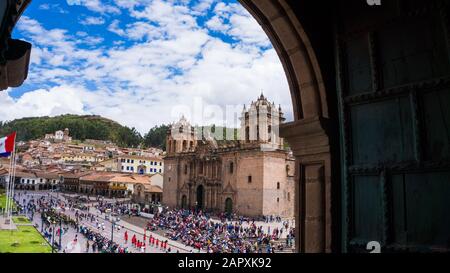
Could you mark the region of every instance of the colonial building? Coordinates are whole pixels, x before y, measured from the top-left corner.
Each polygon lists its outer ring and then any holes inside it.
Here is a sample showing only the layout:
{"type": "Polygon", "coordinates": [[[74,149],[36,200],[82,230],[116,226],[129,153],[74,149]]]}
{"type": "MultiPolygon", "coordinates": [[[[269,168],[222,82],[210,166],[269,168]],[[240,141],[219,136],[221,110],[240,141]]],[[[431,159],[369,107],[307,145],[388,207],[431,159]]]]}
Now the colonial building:
{"type": "Polygon", "coordinates": [[[83,176],[80,176],[78,180],[79,186],[75,191],[83,194],[100,195],[110,197],[116,197],[120,198],[129,197],[135,198],[135,189],[142,190],[135,187],[140,184],[144,190],[151,185],[159,188],[153,192],[158,194],[158,200],[162,200],[162,180],[163,178],[161,174],[147,175],[132,174],[115,172],[93,172],[83,176]]]}
{"type": "MultiPolygon", "coordinates": [[[[18,168],[14,174],[15,176],[15,189],[32,190],[43,190],[56,189],[62,180],[62,176],[57,172],[45,171],[33,170],[29,170],[18,168]]],[[[5,168],[6,174],[3,175],[9,175],[9,173],[5,168]]],[[[10,177],[5,177],[4,180],[5,181],[10,177]]],[[[0,176],[2,173],[2,169],[0,169],[0,176]]]]}
{"type": "Polygon", "coordinates": [[[170,207],[197,208],[209,211],[221,211],[251,216],[278,215],[285,217],[294,217],[294,160],[288,150],[284,148],[283,141],[276,133],[276,129],[284,119],[282,110],[261,95],[256,102],[252,102],[249,108],[244,107],[242,114],[239,140],[219,140],[204,135],[199,138],[196,131],[184,117],[177,123],[171,126],[167,136],[168,155],[164,158],[164,204],[170,207]]]}
{"type": "Polygon", "coordinates": [[[80,178],[84,176],[86,176],[92,173],[93,172],[84,172],[71,171],[71,172],[62,173],[63,179],[62,189],[65,191],[72,192],[79,192],[80,190],[80,178]]]}
{"type": "Polygon", "coordinates": [[[72,137],[69,136],[69,129],[67,128],[66,127],[64,131],[60,130],[57,131],[53,134],[46,134],[45,137],[46,140],[51,140],[57,142],[70,142],[72,141],[72,137]]]}
{"type": "Polygon", "coordinates": [[[150,180],[149,183],[136,183],[134,186],[133,201],[145,207],[151,203],[157,204],[162,201],[163,187],[163,176],[160,174],[155,174],[150,176],[150,180]]]}
{"type": "Polygon", "coordinates": [[[118,158],[118,170],[121,172],[131,173],[146,174],[153,174],[160,173],[162,174],[164,169],[163,162],[162,158],[156,157],[148,157],[133,155],[120,155],[118,158]]]}

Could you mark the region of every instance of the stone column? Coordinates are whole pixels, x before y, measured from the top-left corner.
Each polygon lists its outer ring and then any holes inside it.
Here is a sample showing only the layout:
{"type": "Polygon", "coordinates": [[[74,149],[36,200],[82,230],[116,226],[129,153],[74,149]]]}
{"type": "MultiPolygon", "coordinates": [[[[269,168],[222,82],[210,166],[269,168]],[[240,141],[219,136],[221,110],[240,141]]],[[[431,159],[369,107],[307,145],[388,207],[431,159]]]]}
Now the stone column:
{"type": "Polygon", "coordinates": [[[331,252],[331,230],[332,226],[331,205],[331,161],[329,139],[327,133],[327,129],[328,120],[324,118],[313,117],[281,125],[281,136],[284,137],[292,149],[296,160],[296,175],[295,196],[296,242],[296,247],[298,252],[316,253],[321,252],[331,252]]]}

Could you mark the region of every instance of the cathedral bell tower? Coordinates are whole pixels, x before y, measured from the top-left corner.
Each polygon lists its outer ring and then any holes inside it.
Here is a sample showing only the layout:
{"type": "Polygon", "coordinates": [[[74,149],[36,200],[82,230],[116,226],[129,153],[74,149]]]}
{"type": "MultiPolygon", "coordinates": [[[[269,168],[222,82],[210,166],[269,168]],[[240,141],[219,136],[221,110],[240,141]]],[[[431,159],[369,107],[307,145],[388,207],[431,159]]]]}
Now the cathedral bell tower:
{"type": "Polygon", "coordinates": [[[196,140],[194,127],[190,124],[183,115],[178,122],[171,125],[168,130],[166,140],[166,146],[167,154],[171,154],[184,153],[194,151],[197,144],[197,140],[196,140]]]}
{"type": "Polygon", "coordinates": [[[264,147],[274,149],[283,149],[283,140],[279,135],[279,127],[281,123],[285,121],[284,115],[280,106],[276,107],[275,103],[270,103],[262,93],[261,96],[254,102],[252,101],[248,109],[245,104],[241,115],[240,142],[247,144],[262,144],[264,147]]]}

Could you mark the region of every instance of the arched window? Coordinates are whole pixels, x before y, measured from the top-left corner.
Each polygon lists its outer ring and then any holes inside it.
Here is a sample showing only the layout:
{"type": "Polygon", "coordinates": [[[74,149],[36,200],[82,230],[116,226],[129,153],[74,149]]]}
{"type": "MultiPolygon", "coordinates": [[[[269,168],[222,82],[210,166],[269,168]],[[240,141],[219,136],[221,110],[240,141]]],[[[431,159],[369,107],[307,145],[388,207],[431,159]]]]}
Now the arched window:
{"type": "Polygon", "coordinates": [[[247,126],[245,129],[245,141],[248,142],[250,141],[250,128],[247,126]]]}
{"type": "Polygon", "coordinates": [[[280,182],[277,182],[277,189],[280,189],[280,182]]]}
{"type": "Polygon", "coordinates": [[[229,172],[232,174],[234,171],[234,163],[232,162],[230,162],[229,167],[229,172]]]}

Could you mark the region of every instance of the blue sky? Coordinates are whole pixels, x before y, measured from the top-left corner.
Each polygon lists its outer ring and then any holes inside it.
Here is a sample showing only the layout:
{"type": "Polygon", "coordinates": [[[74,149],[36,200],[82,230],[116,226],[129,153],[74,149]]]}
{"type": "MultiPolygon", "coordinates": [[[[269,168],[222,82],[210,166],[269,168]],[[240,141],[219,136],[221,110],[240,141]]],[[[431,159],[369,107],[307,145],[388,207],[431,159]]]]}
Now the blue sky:
{"type": "Polygon", "coordinates": [[[0,93],[0,115],[2,120],[33,116],[52,116],[69,113],[76,114],[96,114],[110,118],[130,127],[135,127],[143,134],[156,124],[174,122],[182,113],[196,124],[207,124],[214,123],[232,126],[236,119],[230,117],[230,113],[257,98],[262,91],[272,101],[282,106],[288,118],[292,117],[292,108],[286,80],[281,64],[267,37],[258,24],[236,0],[195,0],[34,0],[24,14],[15,29],[12,37],[30,41],[33,45],[29,76],[23,86],[0,93]]]}

